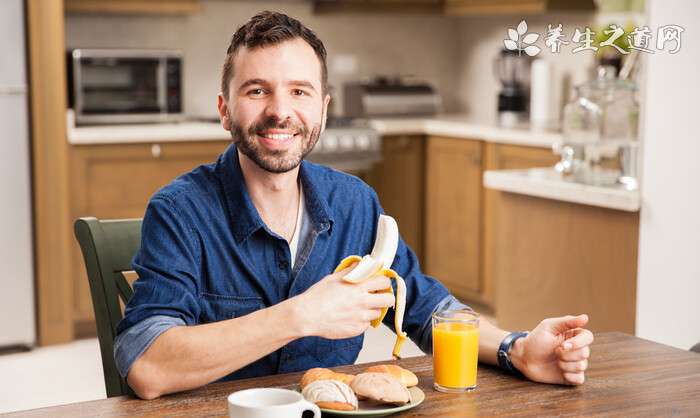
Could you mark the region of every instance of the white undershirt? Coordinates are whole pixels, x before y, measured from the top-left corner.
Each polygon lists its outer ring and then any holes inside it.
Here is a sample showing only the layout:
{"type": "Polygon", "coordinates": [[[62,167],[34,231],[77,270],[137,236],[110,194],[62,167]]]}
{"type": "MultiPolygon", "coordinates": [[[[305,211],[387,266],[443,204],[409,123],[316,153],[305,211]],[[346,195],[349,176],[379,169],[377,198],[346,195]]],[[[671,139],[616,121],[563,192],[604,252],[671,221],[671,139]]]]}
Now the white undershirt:
{"type": "Polygon", "coordinates": [[[301,227],[305,206],[304,201],[304,197],[303,188],[300,182],[299,187],[299,197],[298,202],[297,217],[294,231],[291,239],[289,242],[292,270],[294,267],[299,240],[299,236],[301,235],[301,227]]]}

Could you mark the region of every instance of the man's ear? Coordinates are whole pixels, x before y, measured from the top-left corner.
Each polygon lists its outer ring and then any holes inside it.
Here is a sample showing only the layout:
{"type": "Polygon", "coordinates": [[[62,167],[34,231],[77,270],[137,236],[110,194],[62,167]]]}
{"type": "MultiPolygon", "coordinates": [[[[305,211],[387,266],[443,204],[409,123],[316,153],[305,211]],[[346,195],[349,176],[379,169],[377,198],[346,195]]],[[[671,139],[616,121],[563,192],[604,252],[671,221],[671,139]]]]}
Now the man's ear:
{"type": "Polygon", "coordinates": [[[331,95],[327,94],[324,99],[322,115],[322,120],[321,131],[322,133],[325,129],[327,120],[327,113],[329,104],[331,100],[331,95]]]}
{"type": "Polygon", "coordinates": [[[231,127],[230,114],[228,106],[224,97],[222,93],[217,94],[217,107],[220,118],[221,124],[224,129],[230,131],[231,127]]]}

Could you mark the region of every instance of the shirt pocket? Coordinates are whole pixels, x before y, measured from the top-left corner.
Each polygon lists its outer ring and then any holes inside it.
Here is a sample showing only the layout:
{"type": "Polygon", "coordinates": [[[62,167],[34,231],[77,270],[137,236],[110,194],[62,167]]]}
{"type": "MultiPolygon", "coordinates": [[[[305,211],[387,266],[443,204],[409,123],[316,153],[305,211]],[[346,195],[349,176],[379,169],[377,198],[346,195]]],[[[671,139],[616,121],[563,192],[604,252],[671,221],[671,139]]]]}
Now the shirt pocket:
{"type": "Polygon", "coordinates": [[[248,314],[263,308],[262,298],[254,296],[239,296],[221,295],[209,293],[201,293],[201,299],[202,307],[200,315],[200,323],[208,323],[220,321],[244,316],[248,314]]]}

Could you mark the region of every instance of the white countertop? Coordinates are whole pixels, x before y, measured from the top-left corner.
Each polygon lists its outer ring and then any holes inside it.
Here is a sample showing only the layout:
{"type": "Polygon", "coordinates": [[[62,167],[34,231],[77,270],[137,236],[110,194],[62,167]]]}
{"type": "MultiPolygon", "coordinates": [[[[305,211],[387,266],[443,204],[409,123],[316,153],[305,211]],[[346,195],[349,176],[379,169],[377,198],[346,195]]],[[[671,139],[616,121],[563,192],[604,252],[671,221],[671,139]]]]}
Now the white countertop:
{"type": "Polygon", "coordinates": [[[484,186],[491,189],[520,194],[556,200],[589,205],[632,212],[639,211],[641,203],[640,195],[638,190],[632,191],[627,190],[621,186],[595,186],[577,183],[565,178],[551,168],[537,168],[524,170],[505,170],[485,171],[484,176],[484,186]]]}
{"type": "Polygon", "coordinates": [[[489,142],[550,148],[555,143],[561,142],[562,138],[561,133],[549,131],[538,131],[525,128],[503,128],[496,125],[473,120],[465,115],[453,114],[455,115],[443,115],[427,118],[378,118],[370,120],[370,125],[384,135],[421,134],[483,140],[489,142]]]}
{"type": "MultiPolygon", "coordinates": [[[[506,129],[491,125],[473,121],[463,115],[445,115],[443,116],[416,118],[379,118],[369,120],[370,125],[382,135],[417,134],[435,135],[482,140],[493,142],[542,147],[550,147],[561,140],[561,135],[557,133],[532,131],[527,129],[506,129]]],[[[214,140],[230,140],[230,134],[222,128],[219,123],[209,122],[192,122],[149,124],[134,124],[75,127],[69,111],[67,136],[70,144],[80,145],[90,144],[140,143],[214,140]]]]}

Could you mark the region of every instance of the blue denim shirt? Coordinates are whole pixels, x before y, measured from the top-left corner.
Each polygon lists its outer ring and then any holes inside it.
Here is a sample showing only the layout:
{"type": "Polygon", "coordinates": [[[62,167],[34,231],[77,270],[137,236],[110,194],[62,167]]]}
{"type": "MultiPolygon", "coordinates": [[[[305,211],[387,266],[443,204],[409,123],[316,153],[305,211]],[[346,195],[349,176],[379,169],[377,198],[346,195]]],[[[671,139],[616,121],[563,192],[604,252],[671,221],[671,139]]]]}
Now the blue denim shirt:
{"type": "MultiPolygon", "coordinates": [[[[134,284],[134,295],[127,304],[124,319],[119,323],[115,354],[120,371],[125,377],[131,365],[161,333],[173,326],[203,324],[239,317],[275,304],[301,293],[328,274],[348,255],[371,253],[378,219],[383,212],[375,192],[358,178],[306,161],[301,162],[299,174],[305,195],[308,225],[305,239],[300,242],[293,270],[287,241],[270,230],[261,219],[249,196],[240,167],[236,147],[233,143],[214,164],[204,165],[178,178],[155,194],[149,203],[143,222],[141,247],[132,263],[139,278],[134,284]]],[[[353,338],[333,340],[316,337],[301,338],[227,376],[225,380],[307,370],[312,367],[329,367],[354,363],[362,346],[363,334],[353,338]]],[[[430,315],[439,306],[464,307],[436,280],[423,274],[415,255],[401,239],[392,268],[405,279],[407,290],[407,306],[403,326],[409,337],[426,351],[430,351],[430,315]]],[[[393,309],[389,311],[383,322],[393,330],[393,309]]]]}

